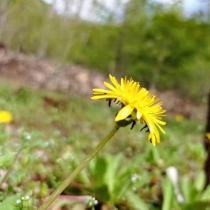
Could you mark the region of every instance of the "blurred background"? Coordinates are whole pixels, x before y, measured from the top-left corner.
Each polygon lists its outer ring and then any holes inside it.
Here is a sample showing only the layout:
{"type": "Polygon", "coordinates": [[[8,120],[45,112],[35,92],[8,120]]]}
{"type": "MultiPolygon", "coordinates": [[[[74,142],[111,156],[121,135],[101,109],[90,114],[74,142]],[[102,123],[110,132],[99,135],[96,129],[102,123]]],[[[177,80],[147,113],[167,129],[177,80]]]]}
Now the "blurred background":
{"type": "Polygon", "coordinates": [[[0,39],[3,45],[12,50],[26,54],[44,58],[49,58],[57,61],[61,63],[67,63],[78,64],[84,66],[90,70],[94,69],[98,72],[105,73],[111,72],[117,74],[126,74],[136,79],[149,88],[156,88],[164,90],[169,89],[173,89],[185,96],[199,100],[208,93],[209,83],[209,40],[208,36],[209,30],[210,4],[208,0],[185,0],[181,1],[165,0],[131,0],[110,0],[106,1],[100,0],[57,0],[35,1],[29,0],[27,1],[3,0],[0,6],[1,13],[0,20],[1,27],[0,34],[0,39]]]}
{"type": "Polygon", "coordinates": [[[98,141],[112,126],[116,108],[109,109],[104,103],[93,102],[89,99],[93,87],[103,87],[103,83],[109,73],[118,77],[126,75],[138,81],[162,99],[167,115],[166,135],[162,136],[162,143],[155,148],[147,142],[147,134],[140,132],[140,126],[131,131],[127,128],[121,130],[103,152],[78,178],[71,188],[67,189],[51,210],[68,209],[78,210],[89,209],[110,210],[114,209],[125,210],[134,210],[161,209],[165,210],[194,209],[210,209],[210,190],[208,186],[210,179],[210,113],[208,116],[208,95],[210,91],[210,1],[206,0],[12,0],[0,0],[0,110],[6,110],[12,113],[13,121],[7,125],[0,123],[0,176],[2,180],[0,184],[0,210],[9,209],[33,209],[41,203],[96,145],[98,141]]]}

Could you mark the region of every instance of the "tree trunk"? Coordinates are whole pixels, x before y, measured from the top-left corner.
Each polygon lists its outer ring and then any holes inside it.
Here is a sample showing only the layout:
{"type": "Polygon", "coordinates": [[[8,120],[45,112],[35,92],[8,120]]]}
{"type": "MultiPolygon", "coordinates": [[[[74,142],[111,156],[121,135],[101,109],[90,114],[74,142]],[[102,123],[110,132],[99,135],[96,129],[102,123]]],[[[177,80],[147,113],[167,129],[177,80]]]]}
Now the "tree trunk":
{"type": "Polygon", "coordinates": [[[205,134],[210,133],[210,92],[208,95],[208,101],[207,105],[208,103],[207,120],[206,128],[205,132],[206,130],[204,137],[204,145],[207,155],[207,157],[204,165],[204,169],[206,178],[205,185],[204,189],[206,189],[210,183],[210,139],[208,139],[207,135],[205,134]]]}

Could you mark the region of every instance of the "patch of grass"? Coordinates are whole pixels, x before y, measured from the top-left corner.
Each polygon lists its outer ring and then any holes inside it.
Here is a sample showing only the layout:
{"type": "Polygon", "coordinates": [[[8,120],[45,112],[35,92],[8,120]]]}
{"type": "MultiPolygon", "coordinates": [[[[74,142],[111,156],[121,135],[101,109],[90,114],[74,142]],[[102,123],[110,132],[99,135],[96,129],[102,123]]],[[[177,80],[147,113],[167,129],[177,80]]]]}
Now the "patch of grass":
{"type": "MultiPolygon", "coordinates": [[[[1,169],[4,173],[11,163],[16,151],[23,146],[22,152],[12,171],[7,182],[1,187],[3,190],[3,198],[19,193],[31,195],[36,202],[38,203],[52,191],[95,146],[100,138],[106,134],[112,127],[115,113],[115,108],[110,109],[103,103],[94,102],[87,98],[69,96],[64,94],[47,91],[41,91],[24,88],[14,88],[4,85],[0,87],[0,108],[8,110],[12,112],[14,116],[14,123],[8,126],[0,126],[0,140],[1,144],[0,151],[0,159],[1,169]]],[[[148,209],[161,209],[162,202],[161,195],[162,191],[161,186],[164,172],[167,167],[174,166],[179,170],[181,176],[187,176],[193,180],[202,169],[205,156],[202,143],[203,127],[202,123],[191,120],[184,120],[178,123],[172,116],[168,116],[166,130],[166,135],[163,135],[161,144],[155,147],[147,141],[147,136],[144,132],[140,132],[141,127],[137,126],[132,131],[128,127],[120,130],[98,158],[93,164],[103,163],[105,168],[101,169],[100,165],[92,166],[84,171],[73,184],[71,188],[68,189],[63,193],[77,195],[93,195],[101,201],[100,205],[113,205],[118,206],[122,210],[124,205],[128,209],[138,209],[136,203],[144,207],[148,205],[148,209]],[[130,179],[134,175],[138,175],[138,182],[133,183],[130,179]],[[116,176],[113,174],[109,176],[111,172],[115,172],[116,176]],[[104,176],[100,172],[99,170],[104,171],[104,176]],[[111,180],[107,180],[106,176],[110,177],[111,180]],[[92,178],[97,177],[98,182],[92,178]],[[103,180],[98,179],[103,176],[103,180]],[[103,194],[106,190],[106,196],[103,194]]]]}

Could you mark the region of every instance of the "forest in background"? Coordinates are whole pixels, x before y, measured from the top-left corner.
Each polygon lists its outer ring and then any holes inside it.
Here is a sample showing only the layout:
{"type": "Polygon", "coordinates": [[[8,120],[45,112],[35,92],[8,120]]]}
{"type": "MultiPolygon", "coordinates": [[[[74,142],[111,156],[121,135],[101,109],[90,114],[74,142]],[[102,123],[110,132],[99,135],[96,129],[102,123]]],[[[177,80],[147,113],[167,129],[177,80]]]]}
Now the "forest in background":
{"type": "MultiPolygon", "coordinates": [[[[135,127],[131,131],[131,126],[122,127],[109,144],[97,156],[58,197],[50,209],[94,210],[210,210],[210,169],[210,93],[207,101],[207,94],[210,90],[210,7],[199,13],[188,14],[183,9],[182,0],[170,0],[175,4],[161,4],[154,0],[112,0],[116,6],[107,7],[106,3],[111,0],[0,0],[0,168],[0,210],[40,210],[52,194],[69,176],[76,175],[75,168],[80,167],[97,144],[101,145],[107,138],[101,140],[114,124],[115,115],[120,107],[115,105],[108,108],[109,103],[92,101],[89,97],[92,89],[102,86],[109,72],[119,78],[125,75],[141,82],[142,86],[150,88],[150,92],[161,99],[163,106],[167,111],[163,119],[165,135],[160,135],[162,143],[155,147],[148,142],[148,136],[157,129],[155,125],[148,129],[150,121],[158,125],[161,119],[158,110],[153,112],[157,104],[143,95],[136,95],[122,87],[118,92],[124,91],[136,99],[142,114],[135,127]],[[83,11],[87,9],[86,2],[91,2],[90,18],[85,18],[83,11]],[[64,2],[62,11],[55,6],[57,2],[64,2]],[[152,118],[147,122],[144,117],[152,118]]],[[[125,119],[130,123],[134,116],[129,116],[125,119]]]]}
{"type": "Polygon", "coordinates": [[[122,7],[122,14],[120,18],[116,17],[115,14],[98,1],[93,1],[93,5],[98,21],[83,20],[80,16],[80,11],[84,2],[85,1],[81,1],[77,11],[72,15],[68,14],[68,9],[71,5],[71,1],[66,1],[66,14],[60,14],[53,9],[53,5],[48,4],[40,0],[5,0],[0,2],[0,42],[13,50],[42,57],[46,57],[54,59],[60,62],[79,64],[106,74],[110,72],[120,75],[128,75],[138,80],[144,85],[150,88],[161,89],[174,89],[184,96],[200,101],[204,98],[209,91],[210,87],[210,22],[207,14],[198,13],[187,18],[182,9],[181,4],[174,4],[166,8],[163,5],[146,0],[131,0],[122,7]]]}

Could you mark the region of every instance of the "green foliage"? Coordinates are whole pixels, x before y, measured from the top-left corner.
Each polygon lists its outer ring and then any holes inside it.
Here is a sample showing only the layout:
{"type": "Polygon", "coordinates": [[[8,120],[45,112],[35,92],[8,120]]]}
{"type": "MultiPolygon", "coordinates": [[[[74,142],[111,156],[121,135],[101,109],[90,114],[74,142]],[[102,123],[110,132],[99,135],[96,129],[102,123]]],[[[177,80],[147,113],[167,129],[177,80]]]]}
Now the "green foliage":
{"type": "MultiPolygon", "coordinates": [[[[140,1],[132,0],[125,10],[125,14],[119,22],[109,21],[101,23],[85,21],[77,18],[65,17],[52,11],[50,6],[38,0],[15,0],[8,2],[6,10],[6,22],[0,30],[0,37],[10,48],[30,54],[55,58],[63,62],[72,62],[99,69],[104,72],[112,72],[130,75],[139,80],[149,87],[155,87],[161,89],[176,89],[186,96],[197,99],[206,95],[209,90],[210,67],[210,44],[208,36],[210,32],[209,23],[198,17],[185,18],[179,11],[172,9],[164,10],[160,7],[153,7],[144,0],[140,1]]],[[[0,87],[0,108],[10,110],[14,115],[14,123],[7,127],[0,125],[0,154],[1,180],[4,173],[12,166],[12,170],[2,188],[0,210],[31,210],[35,206],[33,201],[38,205],[66,177],[95,146],[100,138],[113,125],[114,110],[109,110],[104,105],[91,103],[81,97],[71,97],[50,92],[33,91],[26,88],[14,89],[7,85],[0,87]],[[47,96],[63,105],[54,106],[43,99],[47,96]],[[15,155],[21,148],[21,153],[13,166],[15,155]],[[30,195],[30,200],[24,198],[19,193],[30,195]]],[[[167,121],[166,135],[162,137],[161,145],[155,148],[147,142],[145,134],[139,131],[139,127],[131,131],[127,128],[121,130],[102,154],[92,162],[89,168],[83,171],[70,188],[65,190],[64,195],[88,195],[96,197],[100,205],[111,206],[118,209],[135,210],[178,210],[209,209],[209,200],[210,192],[209,187],[203,192],[203,175],[199,173],[203,168],[202,164],[205,156],[201,139],[203,135],[203,127],[200,122],[186,120],[178,122],[170,116],[167,121]],[[174,187],[168,178],[163,175],[166,168],[174,164],[180,173],[180,191],[184,198],[184,203],[179,203],[176,198],[174,187]]],[[[71,199],[64,201],[60,199],[58,203],[65,206],[74,203],[71,199]]],[[[0,0],[0,8],[4,4],[0,0]]]]}
{"type": "MultiPolygon", "coordinates": [[[[14,115],[14,123],[8,127],[0,126],[0,139],[1,143],[0,154],[1,170],[7,171],[10,167],[18,150],[22,148],[21,152],[11,171],[2,191],[1,200],[7,203],[11,195],[15,195],[10,204],[1,205],[13,205],[16,199],[20,199],[19,192],[23,195],[30,195],[34,205],[38,205],[42,199],[47,197],[52,190],[56,188],[96,145],[99,138],[108,132],[113,123],[115,110],[110,109],[99,103],[90,102],[83,98],[67,96],[51,92],[41,92],[28,89],[14,89],[8,86],[2,86],[0,90],[1,95],[0,106],[11,111],[14,115]],[[54,107],[50,104],[46,104],[44,100],[45,96],[57,101],[61,101],[66,105],[54,107]]],[[[83,171],[69,188],[65,190],[64,195],[73,195],[77,196],[84,195],[93,196],[98,200],[100,205],[114,206],[120,210],[124,208],[128,210],[142,210],[171,209],[178,210],[186,208],[190,209],[192,205],[208,205],[209,190],[202,192],[203,176],[198,172],[203,170],[202,165],[205,156],[201,140],[203,128],[199,122],[185,120],[178,122],[172,117],[167,120],[168,124],[166,131],[166,135],[161,137],[162,143],[156,147],[147,142],[146,135],[136,127],[132,131],[128,128],[121,129],[101,154],[91,163],[90,167],[83,171]],[[180,173],[180,188],[186,201],[183,205],[177,202],[173,187],[163,174],[164,170],[171,165],[175,165],[180,173]]],[[[70,206],[76,205],[74,200],[68,199],[64,201],[60,199],[57,204],[70,206]]]]}
{"type": "Polygon", "coordinates": [[[163,194],[164,198],[162,208],[162,210],[168,210],[172,208],[172,203],[173,199],[175,196],[173,189],[173,187],[169,180],[167,179],[166,178],[163,182],[163,194]]]}
{"type": "Polygon", "coordinates": [[[0,210],[33,210],[34,208],[31,198],[28,196],[24,196],[26,197],[22,196],[22,197],[19,195],[15,195],[11,196],[8,196],[4,201],[0,203],[0,210]]]}
{"type": "MultiPolygon", "coordinates": [[[[40,0],[16,1],[8,1],[7,7],[3,6],[6,3],[0,3],[0,8],[3,7],[5,11],[2,15],[2,20],[6,21],[0,31],[0,40],[6,43],[10,48],[22,51],[26,53],[54,58],[63,62],[71,62],[83,65],[106,72],[116,72],[120,74],[126,74],[139,80],[149,87],[155,87],[161,89],[176,89],[187,96],[197,99],[205,95],[209,90],[209,85],[210,69],[209,71],[210,43],[208,37],[210,31],[209,23],[201,17],[190,17],[186,18],[180,11],[180,7],[175,5],[166,10],[156,4],[150,2],[145,0],[139,1],[131,0],[124,9],[124,14],[119,22],[111,21],[105,18],[104,22],[93,22],[82,20],[77,17],[71,17],[63,16],[54,12],[50,6],[40,0]]],[[[112,12],[107,9],[101,8],[102,13],[106,12],[109,17],[112,12]]],[[[95,8],[100,16],[100,8],[96,4],[95,8]]]]}
{"type": "Polygon", "coordinates": [[[13,210],[17,210],[16,200],[19,198],[16,196],[10,196],[10,197],[8,196],[4,201],[0,203],[0,210],[5,210],[9,209],[13,210]]]}
{"type": "Polygon", "coordinates": [[[131,185],[131,181],[129,177],[131,177],[132,173],[132,169],[133,165],[128,166],[130,167],[122,168],[120,167],[122,162],[122,156],[118,155],[114,157],[114,160],[112,156],[106,156],[100,157],[95,160],[94,161],[91,168],[90,169],[90,174],[93,192],[96,198],[99,200],[106,202],[115,204],[119,202],[122,198],[131,185]]]}
{"type": "Polygon", "coordinates": [[[163,195],[164,199],[163,203],[162,210],[176,209],[177,210],[195,210],[199,208],[199,209],[206,210],[210,209],[210,204],[209,200],[210,192],[210,188],[208,187],[207,189],[203,190],[204,184],[204,175],[201,171],[201,173],[198,173],[196,177],[192,178],[186,177],[179,177],[180,180],[178,188],[180,188],[182,196],[183,196],[184,200],[183,202],[178,202],[176,198],[176,195],[174,187],[168,178],[163,179],[163,195]]]}

